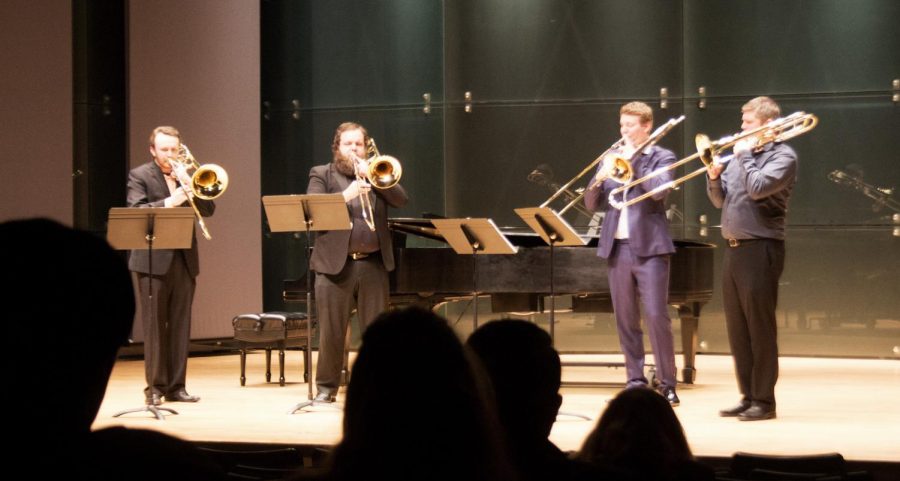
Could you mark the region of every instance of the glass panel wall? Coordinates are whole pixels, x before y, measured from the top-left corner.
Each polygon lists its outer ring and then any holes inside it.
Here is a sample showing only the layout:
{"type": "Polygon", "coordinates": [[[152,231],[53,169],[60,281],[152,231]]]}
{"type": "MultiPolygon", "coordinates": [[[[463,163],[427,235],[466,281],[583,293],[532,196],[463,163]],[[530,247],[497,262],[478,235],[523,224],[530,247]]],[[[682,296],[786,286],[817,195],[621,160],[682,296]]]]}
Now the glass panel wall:
{"type": "MultiPolygon", "coordinates": [[[[398,217],[420,217],[426,214],[493,218],[499,226],[526,227],[512,209],[538,205],[618,138],[618,108],[627,101],[641,100],[654,107],[656,124],[683,114],[688,118],[660,143],[682,157],[693,154],[695,133],[702,132],[714,139],[739,131],[741,105],[756,95],[772,95],[787,114],[800,110],[815,113],[821,121],[814,131],[789,141],[800,158],[800,174],[790,205],[786,263],[779,309],[782,354],[900,357],[900,202],[892,189],[900,184],[900,113],[891,83],[900,76],[900,31],[892,26],[900,7],[894,0],[738,1],[407,0],[314,2],[262,1],[263,194],[305,193],[309,167],[329,161],[332,130],[343,120],[357,120],[367,126],[382,152],[400,158],[411,204],[391,214],[398,217]]],[[[718,212],[707,199],[702,176],[671,192],[668,201],[673,237],[714,243],[714,294],[700,314],[700,352],[727,353],[719,280],[722,249],[718,212]]],[[[265,309],[295,308],[281,303],[282,280],[304,275],[303,238],[269,233],[263,225],[265,309]]],[[[611,313],[558,313],[557,348],[570,352],[619,352],[611,313]]],[[[442,309],[464,333],[470,329],[471,305],[457,302],[442,309]]],[[[479,302],[482,318],[521,315],[547,326],[548,314],[492,313],[489,300],[479,302]]],[[[589,218],[571,210],[566,218],[584,229],[589,218]]],[[[678,170],[680,175],[701,167],[697,161],[678,170]]],[[[563,310],[572,304],[565,296],[556,302],[563,310]]]]}

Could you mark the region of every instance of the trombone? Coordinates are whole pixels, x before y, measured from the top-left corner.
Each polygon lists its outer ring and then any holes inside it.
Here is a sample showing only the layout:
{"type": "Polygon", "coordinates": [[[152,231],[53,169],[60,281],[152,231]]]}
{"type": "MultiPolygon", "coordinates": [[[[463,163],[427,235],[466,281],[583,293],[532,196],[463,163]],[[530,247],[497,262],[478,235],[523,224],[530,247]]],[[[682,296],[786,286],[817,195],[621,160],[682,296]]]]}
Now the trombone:
{"type": "Polygon", "coordinates": [[[593,170],[596,165],[604,160],[607,155],[616,155],[610,159],[614,165],[612,174],[608,178],[622,184],[628,183],[633,175],[632,161],[642,152],[656,143],[673,128],[685,119],[683,115],[677,118],[673,118],[658,127],[635,151],[628,159],[614,154],[625,145],[625,138],[620,138],[571,180],[563,186],[539,207],[545,207],[552,201],[564,193],[573,199],[557,214],[561,215],[582,199],[586,191],[597,187],[603,181],[592,178],[586,188],[576,191],[578,195],[567,189],[589,172],[593,170]]]}
{"type": "Polygon", "coordinates": [[[228,174],[221,166],[209,163],[201,166],[192,155],[187,145],[181,143],[177,155],[169,158],[170,165],[179,172],[175,178],[186,195],[190,204],[194,211],[203,235],[207,240],[211,240],[211,235],[193,199],[194,196],[206,200],[212,200],[222,195],[228,186],[228,174]],[[180,180],[187,176],[187,170],[193,167],[194,171],[190,178],[190,186],[180,180]]]}
{"type": "MultiPolygon", "coordinates": [[[[389,189],[398,183],[402,174],[402,167],[399,161],[395,157],[380,154],[374,139],[370,137],[367,142],[367,158],[368,166],[365,173],[360,172],[359,167],[355,166],[357,182],[366,182],[373,187],[380,189],[389,189]]],[[[371,232],[376,230],[372,200],[367,192],[360,196],[363,218],[371,232]]],[[[351,151],[350,156],[354,162],[358,162],[359,158],[351,151]]]]}
{"type": "Polygon", "coordinates": [[[583,198],[586,189],[582,188],[574,191],[568,189],[583,177],[594,169],[596,165],[602,161],[609,153],[619,149],[625,144],[625,138],[621,138],[615,142],[605,151],[590,163],[579,173],[569,181],[558,189],[555,193],[539,206],[543,208],[562,195],[565,195],[567,199],[572,199],[569,203],[558,212],[560,216],[574,206],[580,211],[589,217],[594,214],[575,205],[583,198]]]}
{"type": "Polygon", "coordinates": [[[705,134],[699,133],[695,136],[695,142],[697,153],[651,172],[640,178],[616,188],[609,193],[609,202],[614,208],[619,209],[632,205],[661,192],[675,187],[689,180],[706,172],[708,166],[716,164],[724,164],[733,159],[733,154],[720,158],[719,154],[735,145],[742,140],[755,137],[756,141],[753,151],[760,150],[770,143],[777,142],[784,142],[812,130],[818,124],[818,117],[804,112],[796,112],[788,116],[773,120],[760,127],[733,135],[724,137],[716,141],[712,141],[705,134]],[[705,165],[681,177],[665,183],[640,195],[623,202],[614,200],[614,196],[632,187],[664,174],[698,158],[705,165]]]}

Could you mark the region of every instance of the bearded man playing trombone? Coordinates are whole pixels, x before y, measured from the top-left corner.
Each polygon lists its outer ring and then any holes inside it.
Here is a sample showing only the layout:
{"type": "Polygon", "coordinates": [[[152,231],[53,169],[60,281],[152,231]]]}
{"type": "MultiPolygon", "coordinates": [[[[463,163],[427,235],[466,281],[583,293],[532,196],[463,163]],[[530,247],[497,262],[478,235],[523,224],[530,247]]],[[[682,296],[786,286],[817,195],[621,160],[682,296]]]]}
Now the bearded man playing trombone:
{"type": "Polygon", "coordinates": [[[350,215],[352,226],[350,230],[321,231],[316,237],[310,264],[315,273],[315,294],[319,328],[319,354],[316,372],[317,395],[313,400],[320,403],[334,402],[339,387],[345,337],[355,303],[360,329],[364,330],[371,321],[388,307],[389,283],[388,272],[394,269],[394,262],[391,235],[387,223],[388,207],[400,208],[408,202],[408,196],[399,182],[385,189],[372,189],[366,179],[368,134],[361,124],[346,121],[336,128],[332,144],[333,161],[329,164],[315,166],[310,170],[307,194],[342,193],[350,215]]]}
{"type": "MultiPolygon", "coordinates": [[[[770,142],[760,146],[756,136],[735,143],[733,159],[726,164],[712,163],[707,167],[707,193],[713,205],[722,209],[721,222],[722,235],[727,242],[723,263],[722,287],[727,330],[738,383],[742,398],[736,406],[719,411],[722,417],[737,417],[744,422],[776,418],[776,407],[774,389],[778,375],[778,360],[776,310],[779,280],[784,267],[785,249],[784,245],[786,213],[797,173],[797,157],[791,146],[778,142],[770,142]]],[[[780,116],[780,107],[769,97],[756,97],[742,106],[742,132],[757,129],[780,116]]]]}
{"type": "MultiPolygon", "coordinates": [[[[662,189],[650,198],[621,209],[610,208],[608,198],[610,191],[621,185],[610,177],[616,168],[612,156],[632,158],[631,169],[635,179],[674,163],[676,158],[673,152],[655,145],[643,149],[636,153],[649,139],[653,121],[652,108],[641,102],[631,102],[620,108],[620,127],[624,148],[606,156],[585,194],[585,206],[592,211],[607,210],[601,229],[598,256],[608,259],[608,275],[618,334],[625,360],[627,381],[626,388],[648,387],[648,381],[644,374],[645,355],[639,301],[643,304],[650,341],[653,350],[660,392],[673,407],[680,403],[675,390],[676,382],[673,338],[667,300],[668,292],[670,257],[676,250],[668,230],[664,201],[670,189],[662,189]]],[[[669,171],[622,192],[615,201],[623,202],[665,184],[673,179],[673,172],[669,171]]]]}

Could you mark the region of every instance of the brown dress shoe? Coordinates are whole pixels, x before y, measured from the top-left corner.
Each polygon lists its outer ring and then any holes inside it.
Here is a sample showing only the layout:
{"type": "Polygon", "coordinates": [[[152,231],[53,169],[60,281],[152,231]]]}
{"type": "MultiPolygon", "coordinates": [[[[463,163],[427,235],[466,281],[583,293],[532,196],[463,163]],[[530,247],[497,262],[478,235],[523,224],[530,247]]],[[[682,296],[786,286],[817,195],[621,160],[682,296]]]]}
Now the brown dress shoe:
{"type": "Polygon", "coordinates": [[[147,405],[158,406],[162,404],[162,396],[157,393],[153,393],[146,396],[145,399],[145,404],[147,405]]]}

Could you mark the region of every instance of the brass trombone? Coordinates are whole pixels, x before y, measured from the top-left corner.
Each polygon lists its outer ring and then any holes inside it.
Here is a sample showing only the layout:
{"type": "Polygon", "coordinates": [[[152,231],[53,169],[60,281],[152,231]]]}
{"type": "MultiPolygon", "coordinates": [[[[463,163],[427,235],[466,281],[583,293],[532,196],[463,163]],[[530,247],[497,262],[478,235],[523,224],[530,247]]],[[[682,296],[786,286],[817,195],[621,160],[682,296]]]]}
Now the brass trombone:
{"type": "MultiPolygon", "coordinates": [[[[592,178],[587,187],[573,192],[568,190],[571,186],[585,175],[593,170],[598,163],[603,162],[608,155],[613,155],[611,161],[614,165],[612,174],[606,177],[619,183],[628,183],[633,175],[632,163],[642,151],[656,143],[673,128],[685,119],[684,115],[674,118],[659,126],[635,151],[628,159],[617,155],[617,151],[626,143],[624,138],[619,139],[595,159],[571,180],[557,190],[553,195],[539,206],[545,207],[556,198],[563,194],[573,199],[557,214],[561,215],[574,206],[582,199],[586,191],[596,187],[603,181],[592,178]]],[[[593,215],[587,211],[587,215],[593,215]]]]}
{"type": "MultiPolygon", "coordinates": [[[[366,182],[373,187],[380,189],[389,189],[398,183],[402,174],[402,167],[399,161],[395,157],[380,154],[374,139],[370,137],[367,143],[367,158],[368,166],[365,173],[360,172],[356,166],[357,182],[366,182]]],[[[370,230],[375,231],[374,211],[372,201],[367,192],[360,197],[363,218],[370,230]]],[[[350,155],[355,164],[360,159],[351,151],[350,155]]]]}
{"type": "Polygon", "coordinates": [[[610,160],[613,164],[613,170],[611,174],[605,177],[594,179],[587,189],[598,187],[602,181],[608,178],[622,184],[628,184],[632,179],[634,174],[633,163],[644,151],[654,145],[673,128],[684,120],[685,116],[683,115],[677,118],[673,118],[661,125],[642,142],[627,159],[613,153],[614,157],[610,160]]]}
{"type": "Polygon", "coordinates": [[[212,163],[200,165],[192,155],[187,145],[181,144],[176,155],[168,159],[170,164],[178,173],[175,178],[186,195],[190,204],[194,211],[203,235],[207,240],[211,240],[211,235],[194,201],[193,196],[206,200],[212,200],[222,195],[228,186],[228,176],[226,171],[220,166],[212,163]],[[188,176],[187,169],[195,169],[190,178],[190,185],[183,184],[181,179],[188,176]]]}
{"type": "MultiPolygon", "coordinates": [[[[566,198],[572,199],[569,203],[558,212],[559,216],[563,214],[578,203],[584,195],[586,188],[578,189],[574,191],[569,190],[571,186],[577,182],[584,176],[594,170],[595,166],[605,158],[609,153],[619,149],[624,143],[626,139],[622,138],[614,143],[605,151],[590,163],[580,172],[568,182],[559,188],[555,193],[538,207],[547,207],[552,201],[565,194],[566,198]]],[[[593,214],[585,210],[578,209],[589,217],[593,214]]]]}
{"type": "Polygon", "coordinates": [[[716,141],[712,141],[705,134],[699,133],[695,136],[695,142],[697,153],[649,173],[643,177],[639,178],[612,190],[609,195],[609,204],[615,208],[620,209],[632,205],[661,192],[675,187],[689,180],[706,172],[708,166],[715,164],[725,164],[735,156],[729,155],[720,159],[719,154],[743,140],[755,137],[756,141],[753,151],[764,148],[768,144],[774,142],[783,142],[810,131],[818,124],[818,117],[804,112],[796,112],[788,116],[773,120],[760,127],[733,135],[724,137],[716,141]],[[614,196],[632,187],[664,174],[698,158],[705,165],[681,177],[665,183],[639,196],[620,202],[614,200],[614,196]]]}

